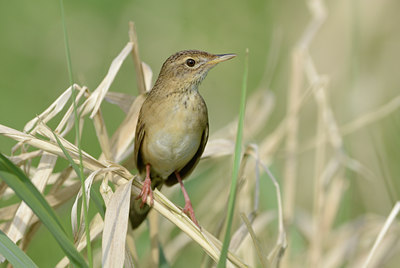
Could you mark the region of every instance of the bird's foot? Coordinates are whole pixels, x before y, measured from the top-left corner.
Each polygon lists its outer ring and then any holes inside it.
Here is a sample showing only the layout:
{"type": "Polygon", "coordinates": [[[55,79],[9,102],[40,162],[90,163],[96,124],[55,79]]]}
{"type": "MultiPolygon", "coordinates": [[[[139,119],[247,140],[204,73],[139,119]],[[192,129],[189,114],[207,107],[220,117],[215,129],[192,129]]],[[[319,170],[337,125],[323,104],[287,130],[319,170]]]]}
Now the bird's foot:
{"type": "Polygon", "coordinates": [[[190,200],[188,201],[186,201],[185,206],[182,211],[184,213],[189,216],[195,225],[200,228],[200,227],[195,216],[193,208],[191,203],[190,200]]]}
{"type": "Polygon", "coordinates": [[[184,187],[184,185],[180,176],[179,172],[175,172],[176,177],[178,181],[180,184],[182,192],[184,196],[185,202],[185,206],[182,211],[184,213],[189,216],[194,224],[200,229],[201,229],[200,225],[199,225],[194,213],[194,212],[190,199],[186,190],[184,187]]]}
{"type": "Polygon", "coordinates": [[[150,176],[146,176],[146,179],[144,180],[142,189],[140,193],[137,197],[136,199],[142,199],[142,203],[140,207],[141,208],[143,207],[146,202],[148,196],[150,199],[150,206],[153,206],[154,201],[152,188],[151,187],[151,181],[150,176]]]}

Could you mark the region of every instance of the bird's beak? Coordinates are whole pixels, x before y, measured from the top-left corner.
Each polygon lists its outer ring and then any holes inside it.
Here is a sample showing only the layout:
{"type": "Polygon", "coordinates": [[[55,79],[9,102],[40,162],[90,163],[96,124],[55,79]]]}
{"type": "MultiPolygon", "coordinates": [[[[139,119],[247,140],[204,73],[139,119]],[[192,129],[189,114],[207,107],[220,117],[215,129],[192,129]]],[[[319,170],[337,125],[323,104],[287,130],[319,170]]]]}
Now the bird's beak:
{"type": "Polygon", "coordinates": [[[219,54],[221,55],[216,55],[217,57],[212,60],[208,62],[208,64],[213,65],[215,65],[221,62],[226,61],[235,57],[236,57],[236,54],[219,54]]]}

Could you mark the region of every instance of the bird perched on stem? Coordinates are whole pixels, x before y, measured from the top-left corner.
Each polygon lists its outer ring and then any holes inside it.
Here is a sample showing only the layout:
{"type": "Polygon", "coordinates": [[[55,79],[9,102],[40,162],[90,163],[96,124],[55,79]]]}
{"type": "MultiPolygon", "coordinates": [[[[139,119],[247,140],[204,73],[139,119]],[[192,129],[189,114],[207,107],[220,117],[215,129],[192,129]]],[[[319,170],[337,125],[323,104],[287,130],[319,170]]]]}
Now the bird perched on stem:
{"type": "Polygon", "coordinates": [[[185,199],[184,211],[198,227],[199,226],[195,216],[191,202],[182,182],[193,170],[199,161],[208,140],[208,114],[206,104],[198,91],[198,86],[206,76],[209,70],[219,63],[230,59],[236,56],[235,54],[227,54],[217,55],[195,50],[187,50],[178,52],[170,57],[164,62],[156,82],[143,104],[139,113],[136,129],[134,148],[134,161],[143,181],[143,187],[138,197],[131,200],[130,220],[134,229],[146,218],[150,208],[145,202],[149,196],[151,206],[153,203],[153,190],[156,188],[160,189],[165,183],[168,187],[179,182],[185,199]]]}

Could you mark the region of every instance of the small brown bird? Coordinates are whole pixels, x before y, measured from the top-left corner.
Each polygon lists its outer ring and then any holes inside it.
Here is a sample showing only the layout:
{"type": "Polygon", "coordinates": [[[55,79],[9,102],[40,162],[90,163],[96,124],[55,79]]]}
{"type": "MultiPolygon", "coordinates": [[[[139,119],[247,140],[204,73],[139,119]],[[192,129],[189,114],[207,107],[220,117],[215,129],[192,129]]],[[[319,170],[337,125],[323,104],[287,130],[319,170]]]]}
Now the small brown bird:
{"type": "Polygon", "coordinates": [[[164,183],[169,187],[179,182],[185,199],[184,213],[188,214],[194,223],[199,226],[194,214],[191,202],[182,182],[193,170],[199,161],[208,140],[208,114],[206,104],[198,91],[198,86],[206,76],[209,70],[219,63],[231,59],[237,55],[229,54],[216,55],[201,51],[192,50],[178,52],[167,59],[162,67],[155,85],[149,93],[140,110],[136,129],[134,153],[135,164],[144,181],[142,190],[138,197],[131,201],[130,220],[134,229],[146,218],[150,208],[145,202],[149,195],[153,205],[153,190],[156,188],[160,189],[164,183]]]}

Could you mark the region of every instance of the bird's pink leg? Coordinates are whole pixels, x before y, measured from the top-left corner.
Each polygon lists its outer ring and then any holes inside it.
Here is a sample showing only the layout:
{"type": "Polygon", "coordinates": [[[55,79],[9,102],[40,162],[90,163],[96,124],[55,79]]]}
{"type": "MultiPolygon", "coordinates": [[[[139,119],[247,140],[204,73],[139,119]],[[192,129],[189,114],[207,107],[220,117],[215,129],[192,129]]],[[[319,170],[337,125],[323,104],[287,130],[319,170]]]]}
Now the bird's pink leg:
{"type": "Polygon", "coordinates": [[[180,184],[185,201],[185,206],[183,210],[183,212],[187,214],[196,225],[200,228],[200,227],[195,216],[194,212],[190,199],[182,181],[182,180],[178,172],[175,172],[177,179],[180,184]]]}
{"type": "Polygon", "coordinates": [[[150,206],[153,206],[154,201],[152,188],[151,187],[150,168],[150,164],[146,164],[146,175],[145,180],[144,180],[142,189],[140,193],[136,199],[142,199],[142,203],[140,207],[142,208],[143,206],[146,202],[148,195],[150,198],[150,206]]]}

